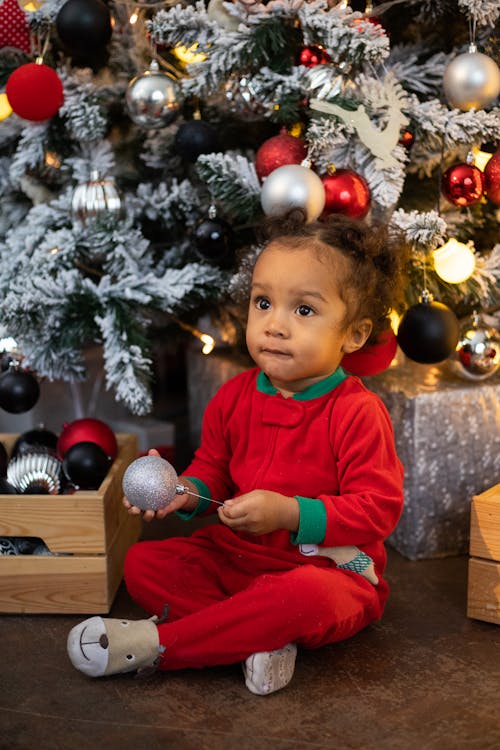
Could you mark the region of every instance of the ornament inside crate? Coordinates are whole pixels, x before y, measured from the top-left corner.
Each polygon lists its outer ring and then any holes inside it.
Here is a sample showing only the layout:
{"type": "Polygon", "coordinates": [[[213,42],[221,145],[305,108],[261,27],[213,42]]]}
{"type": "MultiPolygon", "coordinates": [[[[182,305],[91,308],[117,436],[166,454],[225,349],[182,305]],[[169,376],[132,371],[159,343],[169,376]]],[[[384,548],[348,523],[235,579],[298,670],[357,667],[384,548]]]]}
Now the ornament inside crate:
{"type": "MultiPolygon", "coordinates": [[[[105,478],[97,490],[79,490],[67,495],[0,495],[0,537],[32,537],[43,540],[51,555],[0,555],[0,613],[36,613],[87,614],[108,613],[121,580],[126,551],[139,537],[141,530],[141,517],[129,515],[122,505],[122,477],[127,466],[136,458],[138,450],[136,436],[129,434],[117,434],[118,452],[105,478]]],[[[18,436],[11,434],[0,434],[0,440],[9,452],[18,436]]]]}

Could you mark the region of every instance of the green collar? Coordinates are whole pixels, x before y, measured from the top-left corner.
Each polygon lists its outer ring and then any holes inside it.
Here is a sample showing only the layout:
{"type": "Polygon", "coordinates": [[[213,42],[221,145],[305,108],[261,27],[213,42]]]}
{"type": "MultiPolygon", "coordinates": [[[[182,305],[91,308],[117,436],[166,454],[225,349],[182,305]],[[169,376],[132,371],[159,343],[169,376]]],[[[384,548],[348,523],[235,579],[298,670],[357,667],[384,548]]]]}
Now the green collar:
{"type": "MultiPolygon", "coordinates": [[[[293,400],[304,401],[320,397],[331,391],[348,377],[340,365],[331,375],[320,381],[308,387],[303,391],[296,393],[291,397],[293,400]]],[[[271,383],[267,375],[261,370],[257,377],[257,390],[268,395],[276,395],[279,391],[271,383]]]]}

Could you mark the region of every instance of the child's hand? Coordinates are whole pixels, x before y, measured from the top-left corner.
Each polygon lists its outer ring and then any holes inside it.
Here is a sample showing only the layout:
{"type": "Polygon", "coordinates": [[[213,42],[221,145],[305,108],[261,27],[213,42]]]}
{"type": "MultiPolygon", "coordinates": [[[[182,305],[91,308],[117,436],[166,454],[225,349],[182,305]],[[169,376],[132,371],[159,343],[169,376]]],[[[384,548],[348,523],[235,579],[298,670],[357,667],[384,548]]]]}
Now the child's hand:
{"type": "Polygon", "coordinates": [[[264,490],[255,490],[227,501],[218,510],[219,520],[230,528],[258,535],[272,532],[281,529],[292,531],[297,531],[299,522],[299,507],[298,502],[295,498],[285,496],[275,492],[264,490]]]}
{"type": "MultiPolygon", "coordinates": [[[[193,510],[197,503],[197,499],[185,493],[175,496],[171,502],[166,506],[156,511],[152,510],[143,511],[139,508],[130,503],[125,495],[122,499],[122,503],[130,515],[142,515],[145,522],[149,522],[156,518],[160,520],[164,518],[171,513],[181,509],[188,510],[193,510]]],[[[150,449],[147,455],[160,456],[159,452],[154,449],[150,449]]],[[[197,493],[196,487],[187,481],[182,482],[197,493]]]]}

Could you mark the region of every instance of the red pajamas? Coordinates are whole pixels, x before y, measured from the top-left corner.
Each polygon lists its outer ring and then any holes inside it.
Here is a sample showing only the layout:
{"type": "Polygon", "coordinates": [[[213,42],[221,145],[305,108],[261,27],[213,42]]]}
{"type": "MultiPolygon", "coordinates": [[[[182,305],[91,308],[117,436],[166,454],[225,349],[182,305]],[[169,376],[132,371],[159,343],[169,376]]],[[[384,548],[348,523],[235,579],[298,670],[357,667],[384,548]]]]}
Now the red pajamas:
{"type": "MultiPolygon", "coordinates": [[[[389,590],[383,576],[386,560],[384,539],[392,532],[401,514],[403,499],[403,471],[396,454],[390,417],[381,401],[356,378],[346,377],[341,369],[292,398],[283,398],[257,369],[246,371],[223,385],[205,410],[201,445],[185,473],[199,488],[200,494],[222,501],[256,489],[275,491],[298,500],[300,525],[295,533],[279,530],[259,536],[232,530],[220,522],[196,531],[192,536],[135,544],[129,551],[125,566],[125,580],[131,596],[150,614],[161,615],[166,604],[169,608],[169,620],[159,625],[160,642],[165,648],[161,662],[162,669],[177,669],[239,662],[255,652],[276,650],[291,642],[311,648],[348,638],[381,616],[389,590]],[[321,554],[321,547],[358,549],[362,565],[367,561],[374,567],[376,587],[353,567],[346,571],[343,559],[337,564],[321,554]],[[311,557],[301,554],[301,546],[319,547],[320,555],[311,557]]],[[[215,512],[216,505],[201,500],[194,514],[215,512]]]]}
{"type": "Polygon", "coordinates": [[[131,596],[149,613],[161,616],[165,603],[169,604],[169,615],[166,622],[158,626],[160,642],[165,648],[159,668],[166,670],[229,664],[243,660],[252,653],[277,649],[291,642],[311,648],[346,639],[381,616],[387,588],[383,582],[376,588],[359,574],[338,570],[328,558],[307,558],[296,551],[268,548],[238,539],[227,527],[216,524],[197,531],[190,537],[181,537],[155,542],[141,542],[130,548],[125,567],[125,580],[131,596]]]}

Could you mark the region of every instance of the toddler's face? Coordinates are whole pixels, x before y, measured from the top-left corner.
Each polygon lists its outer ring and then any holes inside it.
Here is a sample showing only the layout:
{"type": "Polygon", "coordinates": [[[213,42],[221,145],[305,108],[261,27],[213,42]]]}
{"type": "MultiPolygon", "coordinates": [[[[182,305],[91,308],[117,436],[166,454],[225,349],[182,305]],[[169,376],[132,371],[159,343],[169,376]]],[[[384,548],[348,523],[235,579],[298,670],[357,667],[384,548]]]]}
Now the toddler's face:
{"type": "MultiPolygon", "coordinates": [[[[247,327],[247,346],[252,359],[267,374],[273,385],[286,395],[300,391],[332,374],[339,364],[345,351],[352,350],[352,325],[346,325],[347,308],[338,291],[339,278],[335,276],[332,263],[320,260],[317,253],[310,249],[289,249],[278,241],[273,241],[261,254],[254,269],[247,327]]],[[[342,260],[339,254],[339,269],[342,260]]]]}

